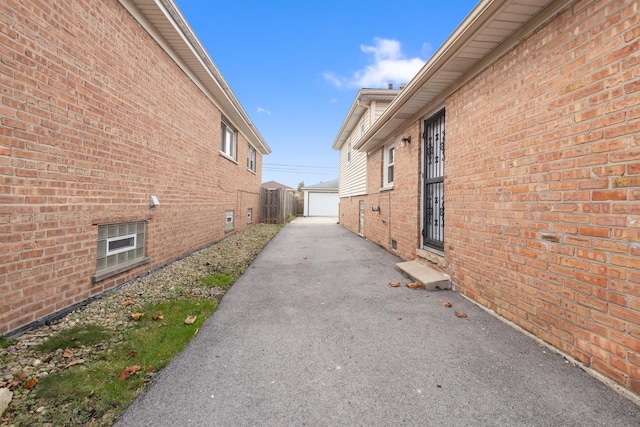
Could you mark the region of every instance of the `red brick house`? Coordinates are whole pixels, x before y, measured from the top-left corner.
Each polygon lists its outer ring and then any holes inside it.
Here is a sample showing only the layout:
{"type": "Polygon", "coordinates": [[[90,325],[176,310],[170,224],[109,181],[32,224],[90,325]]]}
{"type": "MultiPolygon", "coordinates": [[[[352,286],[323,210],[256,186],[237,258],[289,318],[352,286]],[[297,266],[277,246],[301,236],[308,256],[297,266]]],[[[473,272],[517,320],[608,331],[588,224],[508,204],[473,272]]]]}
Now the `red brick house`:
{"type": "Polygon", "coordinates": [[[271,151],[172,0],[68,0],[59,2],[3,2],[0,6],[0,182],[0,334],[17,333],[33,322],[42,321],[136,277],[260,220],[259,207],[262,157],[271,151]]]}
{"type": "Polygon", "coordinates": [[[448,274],[455,290],[541,339],[584,366],[596,376],[636,397],[640,390],[640,15],[636,1],[482,0],[404,89],[348,149],[344,145],[333,147],[341,150],[340,220],[343,225],[408,260],[415,260],[448,274]],[[364,155],[366,166],[357,178],[346,175],[343,159],[356,153],[364,155]],[[348,195],[353,179],[364,179],[366,191],[348,195]]]}

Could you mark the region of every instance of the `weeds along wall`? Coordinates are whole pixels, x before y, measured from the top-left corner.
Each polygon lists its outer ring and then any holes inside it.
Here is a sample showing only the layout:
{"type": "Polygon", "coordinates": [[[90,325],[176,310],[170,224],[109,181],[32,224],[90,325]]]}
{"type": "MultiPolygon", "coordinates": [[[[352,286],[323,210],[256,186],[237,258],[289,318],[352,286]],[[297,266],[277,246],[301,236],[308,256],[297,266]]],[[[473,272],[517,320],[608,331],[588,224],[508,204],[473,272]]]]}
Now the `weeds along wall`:
{"type": "Polygon", "coordinates": [[[221,155],[221,121],[224,115],[117,0],[72,0],[61,2],[22,2],[10,0],[0,4],[0,180],[0,333],[7,333],[77,303],[224,237],[228,231],[227,212],[233,212],[233,230],[246,228],[248,209],[252,209],[252,222],[259,222],[261,155],[257,151],[255,172],[247,169],[248,140],[238,131],[236,161],[221,155]],[[95,281],[98,231],[100,224],[146,221],[145,261],[140,265],[95,281]],[[161,205],[152,208],[148,198],[155,194],[161,205]]]}

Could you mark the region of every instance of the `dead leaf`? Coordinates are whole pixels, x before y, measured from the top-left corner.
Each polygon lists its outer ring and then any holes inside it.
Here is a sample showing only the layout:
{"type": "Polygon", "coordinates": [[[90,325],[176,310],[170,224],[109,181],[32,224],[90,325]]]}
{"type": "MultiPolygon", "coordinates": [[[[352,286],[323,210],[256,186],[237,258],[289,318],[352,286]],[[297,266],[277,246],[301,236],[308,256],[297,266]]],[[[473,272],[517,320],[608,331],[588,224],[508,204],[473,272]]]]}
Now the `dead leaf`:
{"type": "Polygon", "coordinates": [[[449,302],[444,302],[442,305],[445,307],[452,307],[452,304],[449,302]]]}
{"type": "Polygon", "coordinates": [[[28,374],[24,372],[18,372],[20,373],[16,373],[13,375],[14,377],[15,378],[21,382],[23,382],[27,380],[28,378],[28,374]]]}
{"type": "Polygon", "coordinates": [[[74,353],[68,348],[66,348],[63,353],[63,357],[66,358],[72,358],[74,357],[74,353]]]}
{"type": "Polygon", "coordinates": [[[36,378],[32,378],[24,384],[24,388],[27,389],[31,389],[36,386],[37,382],[38,384],[38,379],[36,378]]]}
{"type": "Polygon", "coordinates": [[[153,315],[152,319],[155,320],[163,320],[164,318],[163,314],[162,313],[158,313],[158,314],[153,315]]]}
{"type": "Polygon", "coordinates": [[[454,311],[455,315],[459,318],[466,318],[468,317],[466,313],[462,312],[454,311]]]}
{"type": "Polygon", "coordinates": [[[184,323],[188,325],[190,325],[194,323],[196,319],[196,316],[189,316],[185,319],[184,323]]]}
{"type": "Polygon", "coordinates": [[[138,352],[134,350],[131,350],[128,355],[127,357],[130,358],[132,358],[138,354],[138,352]]]}
{"type": "Polygon", "coordinates": [[[85,360],[83,359],[78,359],[71,362],[67,365],[66,365],[64,369],[66,369],[72,366],[73,366],[85,363],[85,360]]]}
{"type": "Polygon", "coordinates": [[[417,282],[410,283],[405,286],[409,287],[411,289],[415,290],[420,289],[424,289],[424,284],[423,286],[420,282],[416,281],[417,282]]]}
{"type": "Polygon", "coordinates": [[[129,306],[135,304],[134,301],[130,300],[126,300],[121,302],[121,304],[124,306],[129,306]]]}
{"type": "Polygon", "coordinates": [[[391,282],[387,285],[390,287],[398,287],[400,286],[400,282],[391,282]]]}
{"type": "Polygon", "coordinates": [[[136,320],[136,321],[141,319],[140,318],[144,316],[145,313],[131,313],[130,315],[131,319],[136,320]]]}
{"type": "Polygon", "coordinates": [[[120,373],[118,377],[120,380],[124,380],[128,378],[141,370],[141,367],[138,365],[133,365],[126,368],[122,371],[120,373]]]}
{"type": "Polygon", "coordinates": [[[147,371],[149,372],[153,372],[154,369],[153,366],[152,367],[151,365],[147,367],[147,371]]]}
{"type": "Polygon", "coordinates": [[[400,320],[398,321],[402,320],[402,317],[398,317],[397,320],[400,320]]]}

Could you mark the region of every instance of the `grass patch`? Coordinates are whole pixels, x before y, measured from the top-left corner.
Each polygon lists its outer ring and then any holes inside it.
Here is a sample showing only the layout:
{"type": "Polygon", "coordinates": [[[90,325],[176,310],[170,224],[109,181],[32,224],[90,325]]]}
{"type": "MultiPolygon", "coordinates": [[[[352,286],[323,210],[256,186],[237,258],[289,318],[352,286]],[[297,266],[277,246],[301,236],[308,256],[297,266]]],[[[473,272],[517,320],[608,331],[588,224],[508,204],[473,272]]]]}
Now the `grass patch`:
{"type": "Polygon", "coordinates": [[[228,288],[237,278],[230,274],[216,272],[211,275],[204,277],[200,279],[203,284],[210,286],[214,286],[224,288],[228,288]]]}
{"type": "MultiPolygon", "coordinates": [[[[34,397],[40,405],[56,409],[50,412],[45,410],[39,417],[40,422],[56,425],[70,425],[74,424],[111,425],[133,401],[144,388],[145,384],[179,352],[184,348],[203,322],[217,307],[216,300],[182,300],[151,305],[141,308],[145,315],[127,332],[126,339],[101,356],[94,360],[42,378],[37,387],[34,397]],[[120,372],[131,366],[138,366],[140,370],[125,379],[119,379],[120,372]],[[189,316],[196,316],[196,321],[190,325],[185,324],[185,319],[189,316]],[[162,319],[152,319],[157,314],[162,314],[162,319]]],[[[31,425],[33,418],[25,413],[24,419],[19,415],[15,420],[16,425],[31,425]]],[[[66,333],[64,338],[56,341],[65,345],[79,341],[69,339],[66,333]]]]}
{"type": "Polygon", "coordinates": [[[2,335],[0,335],[0,348],[4,349],[10,346],[14,341],[13,339],[10,339],[2,335]]]}
{"type": "Polygon", "coordinates": [[[58,349],[75,348],[86,346],[91,346],[108,340],[112,334],[104,327],[96,325],[88,325],[86,326],[76,326],[67,330],[62,331],[52,337],[48,340],[43,342],[36,347],[36,350],[45,352],[54,351],[58,349]]]}

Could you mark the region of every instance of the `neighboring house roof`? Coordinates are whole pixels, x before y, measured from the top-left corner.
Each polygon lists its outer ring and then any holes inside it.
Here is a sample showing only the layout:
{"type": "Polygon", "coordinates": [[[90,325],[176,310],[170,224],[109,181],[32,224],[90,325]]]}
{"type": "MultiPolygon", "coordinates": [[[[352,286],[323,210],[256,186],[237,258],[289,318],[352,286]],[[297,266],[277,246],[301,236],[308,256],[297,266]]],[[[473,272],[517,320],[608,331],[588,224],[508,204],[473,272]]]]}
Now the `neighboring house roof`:
{"type": "Polygon", "coordinates": [[[373,123],[354,148],[363,151],[369,151],[385,143],[398,132],[400,127],[409,120],[415,120],[426,113],[425,108],[443,102],[445,98],[476,74],[507,48],[513,46],[545,20],[552,16],[566,6],[569,0],[482,0],[471,12],[387,108],[377,121],[373,123]],[[495,49],[503,43],[502,50],[495,49]]]}
{"type": "Polygon", "coordinates": [[[373,89],[363,88],[358,93],[339,131],[333,144],[332,148],[338,150],[343,146],[371,104],[372,101],[382,101],[391,102],[401,90],[387,89],[373,89]]]}
{"type": "Polygon", "coordinates": [[[336,192],[338,191],[339,179],[328,181],[317,184],[303,187],[301,190],[306,191],[324,191],[328,192],[331,191],[336,192]]]}
{"type": "Polygon", "coordinates": [[[176,63],[220,110],[223,114],[240,133],[263,155],[271,153],[270,148],[249,117],[214,63],[172,0],[118,0],[147,31],[176,63]]]}
{"type": "Polygon", "coordinates": [[[277,182],[275,181],[269,181],[261,184],[262,189],[263,188],[271,189],[282,188],[288,190],[295,190],[293,188],[277,182]]]}

